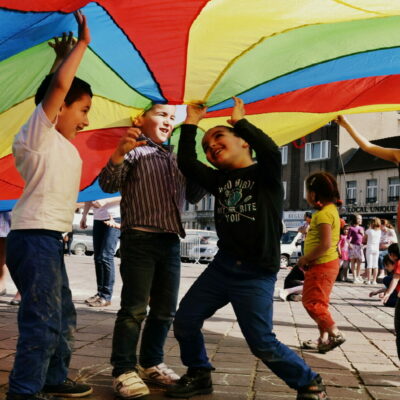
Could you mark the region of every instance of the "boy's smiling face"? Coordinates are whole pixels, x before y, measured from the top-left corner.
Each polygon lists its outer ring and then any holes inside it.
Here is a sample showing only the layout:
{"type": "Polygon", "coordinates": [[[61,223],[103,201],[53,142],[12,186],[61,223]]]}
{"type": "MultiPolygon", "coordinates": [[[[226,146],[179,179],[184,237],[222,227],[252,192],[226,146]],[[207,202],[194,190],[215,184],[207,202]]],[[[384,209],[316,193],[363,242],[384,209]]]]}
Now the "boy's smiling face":
{"type": "Polygon", "coordinates": [[[235,135],[225,127],[221,126],[216,126],[216,127],[209,129],[205,134],[202,141],[202,145],[208,161],[217,168],[224,169],[235,169],[247,166],[248,162],[252,163],[249,151],[249,145],[241,138],[235,135]]]}
{"type": "Polygon", "coordinates": [[[77,133],[84,128],[89,125],[88,115],[91,105],[92,100],[91,96],[85,93],[80,98],[69,105],[64,103],[59,113],[56,125],[56,129],[68,140],[74,139],[77,133]]]}
{"type": "Polygon", "coordinates": [[[172,105],[160,104],[156,104],[151,109],[141,116],[136,119],[133,126],[139,127],[144,135],[151,139],[155,143],[160,144],[165,142],[171,135],[174,126],[176,107],[172,105]]]}

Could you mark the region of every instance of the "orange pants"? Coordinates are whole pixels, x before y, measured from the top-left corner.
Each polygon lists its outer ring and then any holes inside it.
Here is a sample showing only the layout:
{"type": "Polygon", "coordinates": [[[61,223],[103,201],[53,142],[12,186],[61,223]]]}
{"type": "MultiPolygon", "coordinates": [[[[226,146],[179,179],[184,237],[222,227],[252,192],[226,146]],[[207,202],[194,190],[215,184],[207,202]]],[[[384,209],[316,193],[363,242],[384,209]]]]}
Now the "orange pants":
{"type": "Polygon", "coordinates": [[[329,305],[330,295],[340,268],[339,259],[334,260],[326,263],[312,265],[305,273],[302,301],[305,308],[311,317],[317,323],[319,330],[326,331],[335,324],[329,310],[329,305]]]}

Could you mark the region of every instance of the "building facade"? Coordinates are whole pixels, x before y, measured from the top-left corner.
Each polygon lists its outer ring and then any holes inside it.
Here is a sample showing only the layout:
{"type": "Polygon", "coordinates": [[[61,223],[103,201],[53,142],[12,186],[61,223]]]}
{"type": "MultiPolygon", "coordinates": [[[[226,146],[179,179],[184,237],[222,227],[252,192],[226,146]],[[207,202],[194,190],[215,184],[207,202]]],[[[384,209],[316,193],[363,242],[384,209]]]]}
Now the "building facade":
{"type": "MultiPolygon", "coordinates": [[[[338,180],[340,191],[344,200],[343,213],[346,217],[351,214],[361,214],[364,219],[370,219],[374,217],[384,218],[393,221],[396,219],[396,213],[397,205],[400,195],[400,185],[399,170],[395,164],[378,158],[358,149],[348,161],[345,165],[345,172],[340,171],[338,175],[338,180]]],[[[400,148],[400,137],[396,136],[372,141],[376,145],[389,148],[400,148]]]]}

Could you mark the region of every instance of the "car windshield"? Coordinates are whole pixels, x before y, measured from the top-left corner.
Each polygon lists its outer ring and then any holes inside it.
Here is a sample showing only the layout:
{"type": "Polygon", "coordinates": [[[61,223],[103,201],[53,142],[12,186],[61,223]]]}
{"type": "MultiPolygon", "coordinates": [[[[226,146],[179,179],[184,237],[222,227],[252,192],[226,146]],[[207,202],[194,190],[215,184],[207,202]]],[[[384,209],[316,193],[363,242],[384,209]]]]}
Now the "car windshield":
{"type": "Polygon", "coordinates": [[[289,231],[285,233],[284,233],[281,238],[281,243],[284,244],[288,244],[292,243],[292,242],[294,238],[297,234],[297,231],[289,231]]]}

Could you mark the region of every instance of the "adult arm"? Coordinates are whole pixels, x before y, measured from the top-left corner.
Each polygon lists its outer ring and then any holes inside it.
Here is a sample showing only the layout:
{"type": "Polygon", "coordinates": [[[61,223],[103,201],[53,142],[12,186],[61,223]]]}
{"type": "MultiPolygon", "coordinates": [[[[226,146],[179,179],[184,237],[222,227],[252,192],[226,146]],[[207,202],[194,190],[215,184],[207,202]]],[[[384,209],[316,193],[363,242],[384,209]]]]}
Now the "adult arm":
{"type": "Polygon", "coordinates": [[[88,202],[85,202],[83,211],[81,219],[80,224],[81,229],[86,229],[87,227],[87,215],[89,211],[92,206],[93,205],[91,201],[86,201],[88,202]]]}

